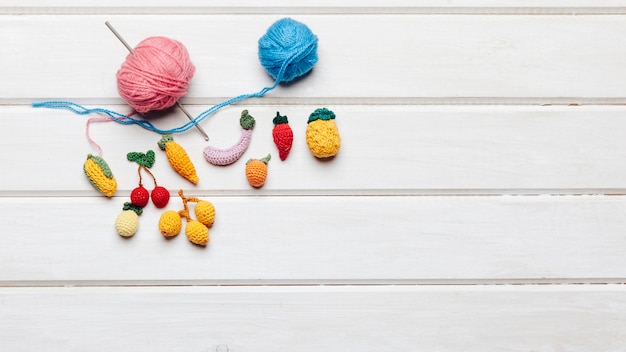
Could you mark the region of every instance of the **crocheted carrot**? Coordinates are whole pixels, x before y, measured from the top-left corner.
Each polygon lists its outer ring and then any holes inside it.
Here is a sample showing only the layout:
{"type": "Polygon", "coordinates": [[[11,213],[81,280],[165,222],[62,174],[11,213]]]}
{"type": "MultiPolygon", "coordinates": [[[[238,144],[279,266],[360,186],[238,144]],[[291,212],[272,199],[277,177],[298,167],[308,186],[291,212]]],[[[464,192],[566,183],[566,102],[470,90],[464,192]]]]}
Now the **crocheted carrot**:
{"type": "Polygon", "coordinates": [[[293,142],[293,132],[290,126],[289,127],[287,116],[281,116],[279,112],[277,112],[273,120],[274,126],[272,133],[274,142],[278,149],[279,154],[279,158],[284,161],[287,157],[291,149],[293,142]]]}
{"type": "Polygon", "coordinates": [[[199,180],[195,168],[184,148],[175,142],[171,134],[163,136],[159,142],[157,143],[160,148],[165,151],[169,162],[173,169],[184,178],[196,185],[199,180]]]}
{"type": "Polygon", "coordinates": [[[341,141],[338,129],[334,121],[335,115],[333,112],[325,108],[318,108],[309,116],[308,125],[306,131],[306,142],[309,149],[314,156],[318,158],[328,158],[336,155],[340,149],[341,141]]]}
{"type": "Polygon", "coordinates": [[[267,164],[271,158],[271,156],[269,153],[265,158],[259,159],[251,159],[246,163],[246,167],[245,171],[246,173],[246,177],[250,185],[256,188],[262,187],[266,181],[268,168],[267,169],[267,164]]]}
{"type": "Polygon", "coordinates": [[[117,184],[115,179],[107,163],[99,156],[89,154],[84,164],[84,172],[90,182],[95,188],[106,196],[111,197],[116,192],[117,184]]]}
{"type": "Polygon", "coordinates": [[[212,146],[208,146],[204,148],[203,153],[206,160],[213,165],[222,166],[231,164],[238,160],[248,148],[251,141],[252,131],[255,125],[255,120],[253,116],[249,115],[248,110],[243,110],[240,119],[240,123],[242,130],[240,138],[236,144],[228,148],[224,149],[217,148],[212,146]]]}

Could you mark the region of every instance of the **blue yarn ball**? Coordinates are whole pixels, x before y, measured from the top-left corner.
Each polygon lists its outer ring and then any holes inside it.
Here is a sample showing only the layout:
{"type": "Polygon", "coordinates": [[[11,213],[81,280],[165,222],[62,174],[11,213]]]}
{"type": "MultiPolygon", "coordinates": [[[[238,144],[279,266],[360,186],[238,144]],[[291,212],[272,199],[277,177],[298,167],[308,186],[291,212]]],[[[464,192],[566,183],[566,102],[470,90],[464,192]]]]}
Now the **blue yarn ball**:
{"type": "Polygon", "coordinates": [[[284,18],[271,25],[264,36],[259,39],[258,44],[259,51],[258,52],[260,62],[265,69],[273,78],[279,82],[289,82],[309,72],[318,61],[317,50],[318,37],[305,25],[290,18],[284,18]]]}

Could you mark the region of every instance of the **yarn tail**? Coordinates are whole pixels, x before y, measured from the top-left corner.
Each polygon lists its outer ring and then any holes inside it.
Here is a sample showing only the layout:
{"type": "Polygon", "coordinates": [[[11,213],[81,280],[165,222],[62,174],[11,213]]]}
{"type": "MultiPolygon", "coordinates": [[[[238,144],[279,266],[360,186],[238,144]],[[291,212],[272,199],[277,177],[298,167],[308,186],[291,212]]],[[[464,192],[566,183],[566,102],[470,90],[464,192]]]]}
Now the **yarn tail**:
{"type": "Polygon", "coordinates": [[[195,126],[195,123],[192,121],[180,127],[166,130],[155,127],[151,122],[144,120],[132,117],[133,114],[126,115],[112,110],[101,108],[88,108],[72,102],[66,101],[45,101],[32,103],[32,107],[36,108],[62,109],[71,111],[79,115],[86,115],[95,113],[104,115],[121,124],[127,125],[136,124],[145,129],[161,134],[167,134],[184,132],[195,126]]]}
{"type": "Polygon", "coordinates": [[[100,118],[91,118],[87,120],[85,129],[85,133],[88,140],[98,151],[98,155],[102,157],[102,149],[98,143],[91,137],[90,132],[90,123],[95,122],[106,122],[113,121],[113,119],[109,117],[102,117],[100,118]]]}

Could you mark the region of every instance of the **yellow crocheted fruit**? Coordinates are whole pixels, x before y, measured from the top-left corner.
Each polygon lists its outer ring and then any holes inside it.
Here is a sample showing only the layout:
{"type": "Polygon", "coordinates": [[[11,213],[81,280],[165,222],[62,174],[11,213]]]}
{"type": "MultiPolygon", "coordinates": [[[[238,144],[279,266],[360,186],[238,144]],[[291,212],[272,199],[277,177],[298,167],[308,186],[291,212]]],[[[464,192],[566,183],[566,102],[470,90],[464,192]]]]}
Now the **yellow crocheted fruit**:
{"type": "Polygon", "coordinates": [[[212,203],[208,201],[199,200],[195,208],[195,213],[197,220],[206,226],[210,228],[213,224],[215,219],[215,209],[212,203]]]}
{"type": "Polygon", "coordinates": [[[206,245],[209,240],[209,233],[208,229],[205,225],[200,222],[195,220],[192,220],[187,223],[185,231],[187,238],[193,243],[199,245],[206,245]]]}
{"type": "Polygon", "coordinates": [[[127,237],[131,237],[136,233],[138,226],[138,216],[136,212],[132,210],[123,210],[118,216],[115,222],[115,228],[117,232],[120,236],[127,237]]]}
{"type": "Polygon", "coordinates": [[[315,112],[311,114],[306,131],[306,142],[309,149],[314,156],[318,158],[328,158],[336,155],[340,149],[341,141],[338,129],[334,121],[335,116],[333,112],[325,108],[315,110],[315,112]]]}
{"type": "Polygon", "coordinates": [[[174,141],[172,135],[165,135],[158,143],[159,147],[166,152],[166,155],[170,164],[175,171],[186,179],[195,184],[199,183],[199,178],[196,172],[195,167],[184,148],[174,141]]]}
{"type": "Polygon", "coordinates": [[[116,191],[117,183],[108,165],[101,157],[89,154],[84,164],[84,172],[90,182],[95,188],[106,196],[109,197],[113,196],[116,191]]]}
{"type": "Polygon", "coordinates": [[[182,226],[182,221],[179,213],[173,210],[168,210],[161,215],[158,225],[161,234],[166,237],[173,237],[179,234],[181,230],[182,226]]]}

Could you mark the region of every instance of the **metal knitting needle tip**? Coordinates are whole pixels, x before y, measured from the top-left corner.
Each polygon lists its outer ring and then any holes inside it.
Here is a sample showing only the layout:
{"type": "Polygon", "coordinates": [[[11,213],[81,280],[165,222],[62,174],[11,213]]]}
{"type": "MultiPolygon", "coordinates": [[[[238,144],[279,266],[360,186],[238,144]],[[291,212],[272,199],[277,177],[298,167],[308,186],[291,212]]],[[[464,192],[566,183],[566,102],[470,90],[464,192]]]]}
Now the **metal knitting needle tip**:
{"type": "MultiPolygon", "coordinates": [[[[134,54],[134,50],[108,21],[105,21],[105,24],[116,37],[127,49],[131,54],[134,54]]],[[[193,118],[187,110],[177,101],[176,104],[179,109],[187,116],[190,121],[193,121],[193,118]]],[[[206,141],[209,141],[209,138],[207,134],[198,124],[194,124],[196,128],[200,131],[206,141]]]]}
{"type": "Polygon", "coordinates": [[[127,49],[132,55],[134,52],[133,48],[132,48],[112,25],[107,21],[105,21],[105,24],[110,30],[117,38],[127,49]]]}
{"type": "MultiPolygon", "coordinates": [[[[187,110],[177,101],[176,104],[179,109],[187,116],[190,121],[193,121],[193,118],[187,110]]],[[[209,137],[205,131],[197,124],[194,123],[195,127],[200,131],[206,141],[209,141],[209,137]]]]}

